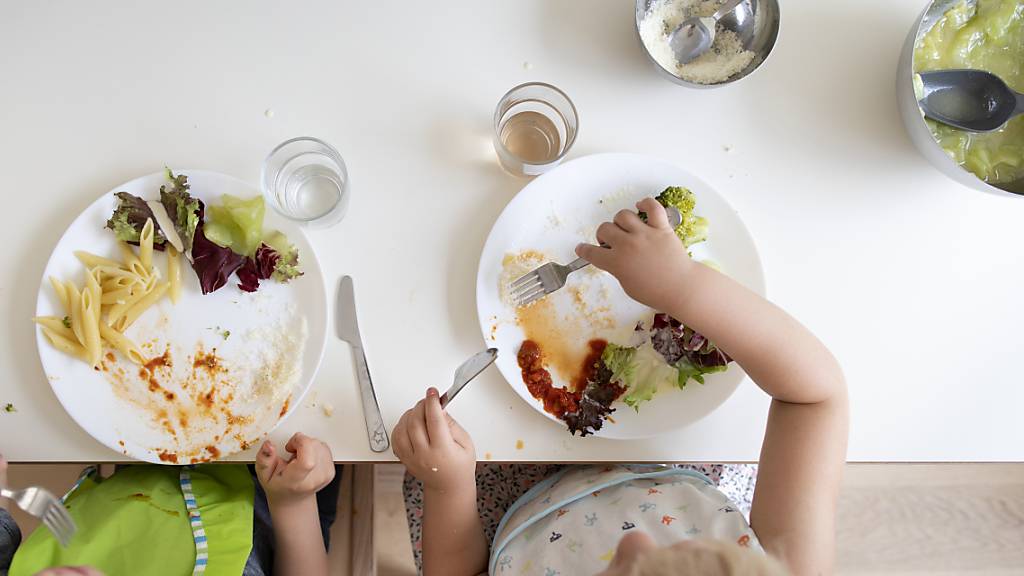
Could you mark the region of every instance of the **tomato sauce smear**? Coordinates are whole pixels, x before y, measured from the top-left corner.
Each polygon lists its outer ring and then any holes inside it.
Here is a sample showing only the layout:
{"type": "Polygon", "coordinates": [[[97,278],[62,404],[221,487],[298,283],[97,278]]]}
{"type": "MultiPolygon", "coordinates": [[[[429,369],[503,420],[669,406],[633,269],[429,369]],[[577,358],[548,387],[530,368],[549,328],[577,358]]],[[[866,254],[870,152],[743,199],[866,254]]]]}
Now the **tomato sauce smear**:
{"type": "Polygon", "coordinates": [[[517,355],[518,364],[522,371],[523,380],[532,396],[542,401],[545,411],[563,420],[565,414],[577,412],[580,399],[588,381],[596,374],[601,356],[607,344],[606,340],[594,339],[588,343],[590,350],[579,373],[572,379],[572,389],[554,387],[551,375],[544,365],[543,351],[535,341],[525,339],[517,355]]]}

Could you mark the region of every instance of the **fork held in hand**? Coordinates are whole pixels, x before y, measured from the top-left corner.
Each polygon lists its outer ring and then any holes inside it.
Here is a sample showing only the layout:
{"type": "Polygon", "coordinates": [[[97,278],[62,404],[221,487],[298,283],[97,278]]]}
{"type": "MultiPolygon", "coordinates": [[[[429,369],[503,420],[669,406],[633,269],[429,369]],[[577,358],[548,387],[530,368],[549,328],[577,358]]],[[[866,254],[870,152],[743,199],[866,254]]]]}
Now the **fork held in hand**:
{"type": "Polygon", "coordinates": [[[587,266],[589,262],[581,257],[567,265],[563,265],[552,262],[543,265],[515,281],[510,288],[516,307],[528,305],[549,294],[562,288],[566,283],[569,274],[587,266]]]}
{"type": "MultiPolygon", "coordinates": [[[[526,306],[562,288],[566,284],[569,274],[587,266],[589,262],[582,258],[579,258],[567,265],[563,265],[551,262],[543,265],[513,282],[511,286],[511,294],[516,307],[526,306]]],[[[676,208],[671,206],[666,209],[669,225],[674,229],[682,223],[682,213],[676,208]]]]}
{"type": "Polygon", "coordinates": [[[51,531],[61,545],[66,547],[77,529],[74,522],[61,500],[45,489],[37,487],[31,487],[21,490],[14,490],[0,489],[0,497],[8,498],[27,513],[40,519],[45,526],[51,531]]]}

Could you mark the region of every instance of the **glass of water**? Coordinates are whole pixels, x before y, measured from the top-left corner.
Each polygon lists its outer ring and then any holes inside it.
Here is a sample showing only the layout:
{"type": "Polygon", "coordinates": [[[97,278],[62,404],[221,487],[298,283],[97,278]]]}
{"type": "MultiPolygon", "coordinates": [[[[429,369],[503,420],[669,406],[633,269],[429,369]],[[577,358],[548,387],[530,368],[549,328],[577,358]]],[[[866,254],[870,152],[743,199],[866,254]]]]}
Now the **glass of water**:
{"type": "Polygon", "coordinates": [[[309,226],[324,227],[335,224],[343,218],[347,210],[349,199],[349,181],[346,166],[340,154],[326,142],[312,137],[300,137],[285,141],[272,150],[263,163],[261,181],[264,198],[276,211],[287,218],[309,226]]]}
{"type": "Polygon", "coordinates": [[[558,165],[573,145],[578,129],[578,115],[574,105],[567,95],[559,89],[549,84],[535,82],[522,84],[513,88],[502,97],[497,106],[494,116],[494,145],[499,161],[505,170],[516,176],[536,176],[558,165]]]}

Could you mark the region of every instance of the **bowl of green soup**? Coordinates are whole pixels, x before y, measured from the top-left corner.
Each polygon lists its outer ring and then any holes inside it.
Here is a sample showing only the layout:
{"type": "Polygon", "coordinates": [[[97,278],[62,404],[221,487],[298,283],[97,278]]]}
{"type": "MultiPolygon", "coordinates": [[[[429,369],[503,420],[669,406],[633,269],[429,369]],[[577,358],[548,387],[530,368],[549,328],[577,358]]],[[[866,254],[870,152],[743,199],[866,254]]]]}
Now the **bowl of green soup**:
{"type": "Polygon", "coordinates": [[[918,104],[919,72],[946,69],[981,69],[997,74],[1014,90],[1024,93],[1024,0],[932,0],[911,30],[900,58],[897,84],[900,112],[909,135],[922,154],[936,167],[957,181],[976,189],[992,193],[1024,195],[1024,116],[1017,116],[997,131],[985,133],[965,132],[925,118],[918,104]]]}

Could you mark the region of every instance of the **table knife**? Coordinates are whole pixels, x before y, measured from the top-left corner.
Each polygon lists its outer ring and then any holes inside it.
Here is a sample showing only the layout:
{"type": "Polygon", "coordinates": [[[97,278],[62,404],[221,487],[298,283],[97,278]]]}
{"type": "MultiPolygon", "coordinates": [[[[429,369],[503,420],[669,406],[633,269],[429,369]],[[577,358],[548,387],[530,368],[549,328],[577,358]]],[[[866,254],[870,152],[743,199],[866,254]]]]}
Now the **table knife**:
{"type": "Polygon", "coordinates": [[[358,324],[353,281],[350,276],[343,276],[339,284],[336,315],[336,325],[339,338],[349,344],[354,360],[369,442],[372,452],[383,452],[389,449],[390,443],[376,397],[363,346],[358,324]]]}

